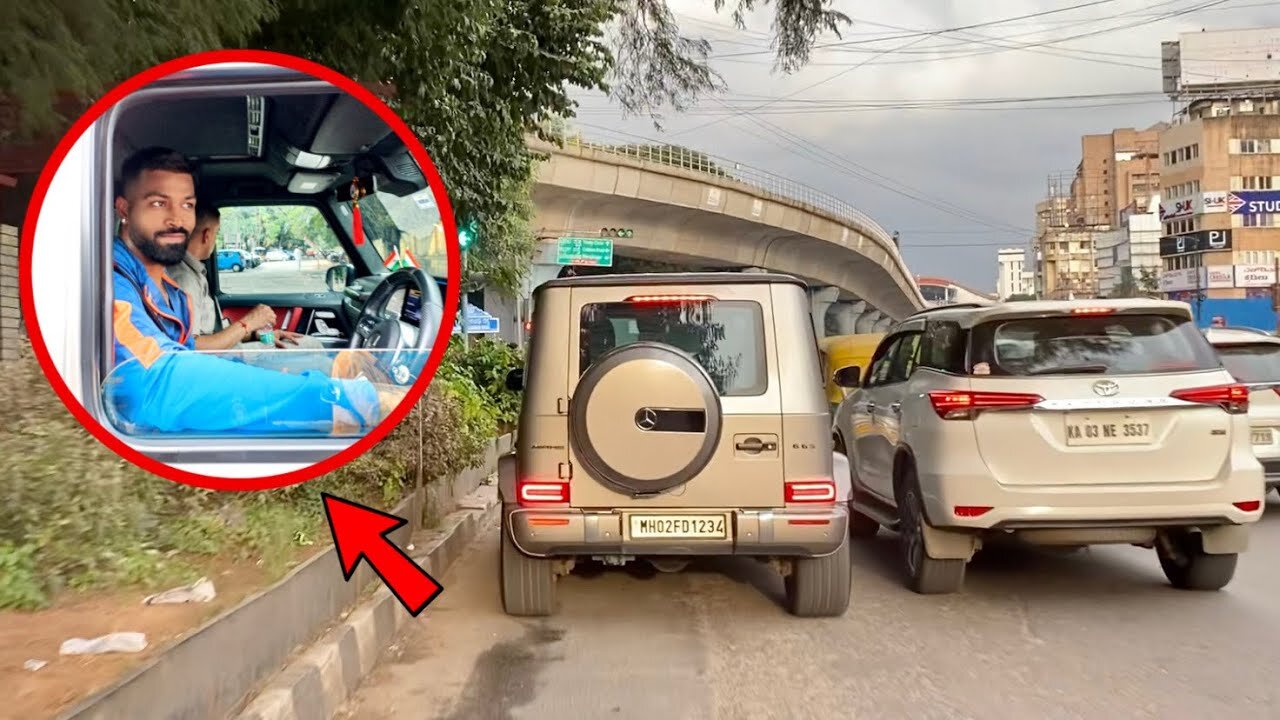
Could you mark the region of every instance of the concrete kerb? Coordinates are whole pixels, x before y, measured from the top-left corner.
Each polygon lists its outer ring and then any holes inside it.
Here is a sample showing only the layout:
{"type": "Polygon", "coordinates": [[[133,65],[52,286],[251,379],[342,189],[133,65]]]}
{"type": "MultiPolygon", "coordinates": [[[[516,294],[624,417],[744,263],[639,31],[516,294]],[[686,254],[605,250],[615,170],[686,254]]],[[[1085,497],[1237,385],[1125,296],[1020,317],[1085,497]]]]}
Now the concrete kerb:
{"type": "MultiPolygon", "coordinates": [[[[355,692],[363,678],[373,671],[385,650],[411,618],[385,586],[380,586],[372,598],[347,615],[345,621],[295,658],[234,720],[330,720],[355,692]]],[[[484,486],[466,498],[461,508],[448,516],[446,527],[424,546],[409,554],[435,577],[442,576],[477,535],[498,513],[496,487],[484,486]]]]}
{"type": "MultiPolygon", "coordinates": [[[[269,681],[271,690],[252,701],[255,709],[275,703],[294,707],[275,691],[278,681],[305,658],[326,672],[304,671],[290,694],[308,705],[325,696],[328,688],[359,681],[356,669],[335,671],[331,657],[356,659],[362,669],[366,658],[380,654],[381,638],[388,637],[409,617],[365,562],[360,564],[350,582],[343,581],[333,546],[308,559],[272,586],[251,596],[170,645],[106,689],[92,695],[58,716],[59,720],[105,720],[109,718],[225,718],[236,713],[269,681]],[[350,609],[365,600],[371,587],[377,587],[363,631],[342,623],[356,614],[350,609]],[[335,634],[336,651],[312,644],[327,631],[335,634]],[[360,648],[355,656],[343,648],[360,648]]],[[[427,570],[434,575],[441,572],[485,521],[484,512],[496,512],[485,495],[468,497],[496,468],[498,457],[509,452],[513,442],[509,435],[493,440],[481,466],[456,478],[442,478],[416,491],[390,512],[410,521],[389,536],[403,548],[421,525],[429,489],[443,487],[434,499],[447,514],[429,549],[427,570]]],[[[306,707],[296,706],[307,714],[263,717],[320,717],[306,707]]]]}

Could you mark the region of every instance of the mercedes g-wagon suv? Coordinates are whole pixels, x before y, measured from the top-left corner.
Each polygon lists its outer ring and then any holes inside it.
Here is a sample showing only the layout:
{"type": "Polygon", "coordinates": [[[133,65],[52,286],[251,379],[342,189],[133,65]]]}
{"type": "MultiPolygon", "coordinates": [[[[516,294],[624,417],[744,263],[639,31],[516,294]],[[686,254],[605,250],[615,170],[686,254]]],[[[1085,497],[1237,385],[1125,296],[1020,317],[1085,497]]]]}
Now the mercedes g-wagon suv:
{"type": "Polygon", "coordinates": [[[581,558],[617,565],[640,559],[665,572],[678,571],[697,556],[745,555],[772,563],[783,576],[788,611],[797,616],[835,616],[847,610],[851,586],[846,483],[834,479],[830,421],[805,284],[791,276],[724,272],[585,276],[550,280],[535,291],[532,336],[525,367],[508,375],[508,386],[525,392],[514,455],[500,470],[502,599],[507,613],[522,616],[554,614],[557,581],[581,558]]]}

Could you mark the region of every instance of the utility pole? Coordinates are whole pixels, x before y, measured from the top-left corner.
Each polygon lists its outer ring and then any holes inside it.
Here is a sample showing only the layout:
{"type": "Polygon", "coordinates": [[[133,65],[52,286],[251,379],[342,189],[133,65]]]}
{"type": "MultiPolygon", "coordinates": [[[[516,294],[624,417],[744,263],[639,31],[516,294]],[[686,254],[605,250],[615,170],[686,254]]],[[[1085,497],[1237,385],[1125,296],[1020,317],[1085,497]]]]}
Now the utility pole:
{"type": "Polygon", "coordinates": [[[468,307],[467,288],[467,262],[468,252],[465,246],[461,249],[460,256],[460,278],[459,282],[460,292],[460,302],[461,324],[462,339],[464,351],[469,349],[468,307]]]}

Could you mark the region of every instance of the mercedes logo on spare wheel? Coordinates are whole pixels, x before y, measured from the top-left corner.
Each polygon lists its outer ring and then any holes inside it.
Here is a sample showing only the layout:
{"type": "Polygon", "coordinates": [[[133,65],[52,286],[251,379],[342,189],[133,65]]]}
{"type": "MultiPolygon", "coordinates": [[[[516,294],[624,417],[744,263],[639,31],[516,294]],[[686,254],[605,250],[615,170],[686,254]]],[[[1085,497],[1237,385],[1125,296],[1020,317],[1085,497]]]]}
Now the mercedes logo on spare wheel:
{"type": "Polygon", "coordinates": [[[1092,389],[1097,395],[1107,397],[1117,395],[1119,387],[1116,382],[1109,380],[1100,380],[1093,384],[1092,389]]]}
{"type": "Polygon", "coordinates": [[[721,436],[722,410],[713,380],[689,353],[664,343],[641,341],[610,350],[590,365],[579,380],[570,402],[570,443],[588,476],[617,491],[629,495],[661,493],[690,481],[704,470],[715,454],[721,436]]]}
{"type": "Polygon", "coordinates": [[[643,430],[652,430],[656,427],[658,418],[657,412],[652,408],[646,407],[636,412],[636,425],[643,430]]]}

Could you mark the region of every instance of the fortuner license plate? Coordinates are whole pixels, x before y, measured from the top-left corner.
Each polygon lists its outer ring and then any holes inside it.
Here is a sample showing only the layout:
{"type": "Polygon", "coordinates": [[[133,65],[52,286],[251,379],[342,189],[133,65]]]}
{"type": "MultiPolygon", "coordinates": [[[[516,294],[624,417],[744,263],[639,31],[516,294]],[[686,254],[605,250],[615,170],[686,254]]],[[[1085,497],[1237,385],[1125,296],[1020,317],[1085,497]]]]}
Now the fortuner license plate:
{"type": "Polygon", "coordinates": [[[1133,414],[1093,416],[1075,414],[1066,416],[1065,434],[1067,445],[1078,446],[1137,445],[1150,444],[1154,438],[1154,431],[1148,416],[1133,414]]]}

